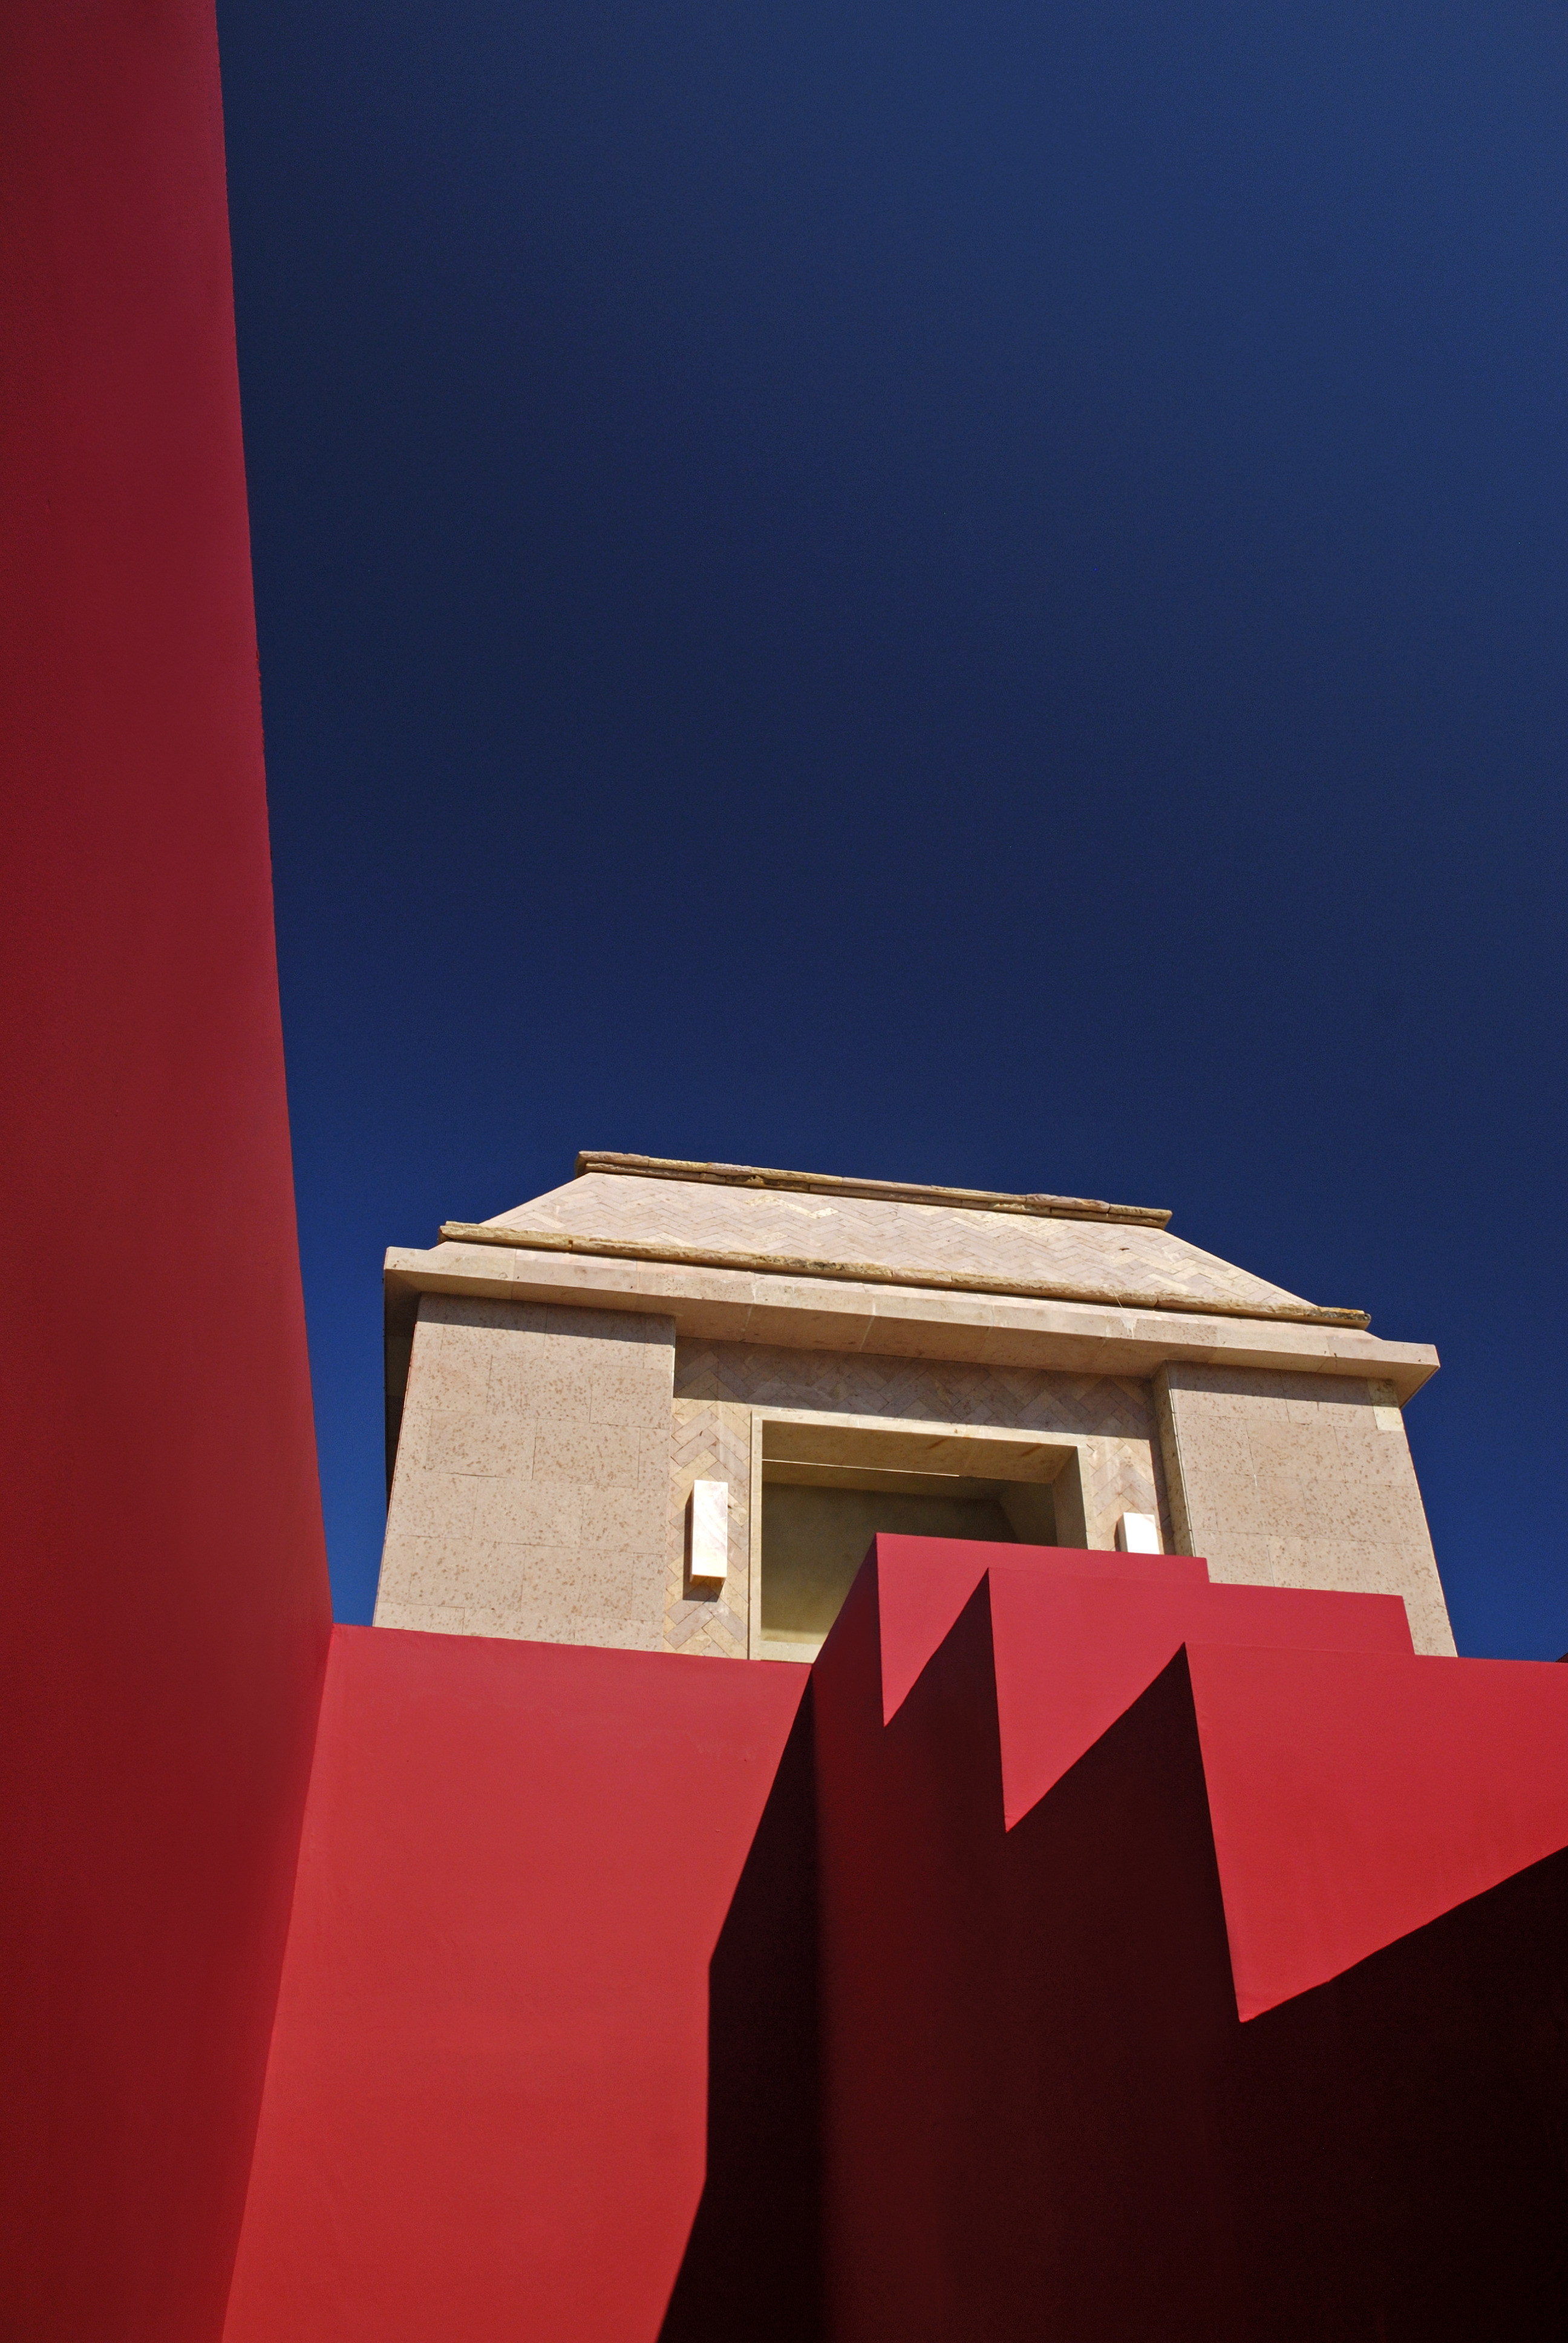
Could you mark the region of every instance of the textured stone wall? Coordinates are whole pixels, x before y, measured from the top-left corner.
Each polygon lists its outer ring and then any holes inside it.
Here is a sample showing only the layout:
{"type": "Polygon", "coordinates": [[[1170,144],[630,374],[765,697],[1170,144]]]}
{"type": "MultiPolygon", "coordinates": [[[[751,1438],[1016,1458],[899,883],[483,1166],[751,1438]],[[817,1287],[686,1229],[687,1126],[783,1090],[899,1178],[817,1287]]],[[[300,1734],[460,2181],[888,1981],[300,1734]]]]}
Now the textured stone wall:
{"type": "Polygon", "coordinates": [[[664,1640],[674,1327],[671,1320],[642,1314],[425,1295],[419,1305],[375,1616],[377,1624],[657,1650],[664,1640]]]}
{"type": "Polygon", "coordinates": [[[699,1654],[745,1654],[750,1508],[750,1423],[753,1412],[781,1408],[1068,1434],[1082,1443],[1088,1517],[1082,1528],[1086,1545],[1110,1548],[1122,1511],[1153,1513],[1169,1528],[1156,1422],[1149,1387],[1136,1381],[739,1343],[681,1341],[676,1345],[666,1622],[667,1646],[699,1654]],[[694,1595],[684,1572],[685,1504],[694,1478],[723,1478],[730,1486],[729,1576],[720,1595],[694,1595]]]}
{"type": "Polygon", "coordinates": [[[1273,1585],[1392,1593],[1403,1597],[1417,1651],[1450,1654],[1455,1647],[1402,1422],[1390,1388],[1352,1378],[1173,1365],[1161,1370],[1153,1384],[1178,1549],[1206,1556],[1213,1579],[1273,1585]]]}
{"type": "Polygon", "coordinates": [[[669,1541],[664,1619],[664,1646],[693,1655],[746,1657],[748,1650],[750,1524],[750,1409],[678,1396],[674,1400],[669,1474],[669,1541]],[[694,1589],[686,1570],[686,1512],[693,1483],[699,1478],[721,1480],[729,1486],[728,1575],[719,1591],[694,1589]]]}
{"type": "MultiPolygon", "coordinates": [[[[676,1342],[671,1320],[634,1313],[426,1295],[416,1331],[376,1616],[379,1624],[742,1657],[749,1649],[754,1415],[786,1410],[1067,1435],[1080,1447],[1084,1522],[1061,1521],[1059,1536],[1109,1548],[1122,1511],[1155,1513],[1167,1548],[1206,1554],[1216,1580],[1395,1593],[1404,1597],[1418,1650],[1452,1652],[1452,1641],[1412,1465],[1392,1392],[1353,1378],[1170,1366],[1150,1385],[1125,1379],[703,1341],[676,1342]],[[719,1479],[729,1487],[728,1576],[720,1587],[693,1586],[686,1572],[685,1513],[695,1479],[719,1479]]],[[[1066,1513],[1067,1473],[1056,1483],[1059,1515],[1066,1513]]]]}

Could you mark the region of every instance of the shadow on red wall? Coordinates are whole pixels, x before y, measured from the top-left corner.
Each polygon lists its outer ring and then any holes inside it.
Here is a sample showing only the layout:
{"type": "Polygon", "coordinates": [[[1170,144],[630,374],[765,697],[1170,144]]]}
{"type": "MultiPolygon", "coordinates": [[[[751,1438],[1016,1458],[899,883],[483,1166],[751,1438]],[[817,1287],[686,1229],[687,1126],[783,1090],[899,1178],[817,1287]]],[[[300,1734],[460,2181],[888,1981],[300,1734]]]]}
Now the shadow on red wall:
{"type": "Polygon", "coordinates": [[[707,2163],[702,2197],[660,2336],[660,2343],[717,2343],[743,2335],[751,2343],[814,2343],[822,2334],[815,1808],[812,1703],[807,1691],[709,1968],[707,2163]]]}
{"type": "MultiPolygon", "coordinates": [[[[1230,1951],[1240,1903],[1226,1905],[1211,1823],[1213,1783],[1275,1763],[1249,1687],[1307,1684],[1330,1766],[1320,1802],[1345,1850],[1337,1871],[1313,1873],[1324,1906],[1386,1893],[1357,1840],[1356,1703],[1376,1684],[1396,1733],[1402,1710],[1450,1704],[1462,1743],[1487,1702],[1491,1745],[1461,1747],[1466,1775],[1521,1761],[1535,1705],[1560,1741],[1568,1708],[1553,1671],[1351,1652],[1185,1649],[1008,1831],[995,1680],[1005,1638],[1015,1692],[1031,1679],[1029,1610],[982,1584],[890,1724],[880,1716],[877,1570],[869,1564],[817,1669],[824,2202],[829,2332],[844,2342],[977,2336],[996,2343],[1061,2332],[1080,2343],[1202,2338],[1542,2338],[1560,2332],[1568,2260],[1568,1854],[1555,1853],[1243,2023],[1230,1951]],[[1201,1731],[1191,1688],[1200,1664],[1206,1683],[1201,1731]]],[[[1308,1835],[1294,1827],[1230,1856],[1267,1869],[1318,1861],[1308,1835]]],[[[1560,1765],[1545,1795],[1568,1838],[1568,1783],[1560,1765]]],[[[1407,1807],[1395,1830],[1417,1842],[1429,1818],[1407,1807]]],[[[1092,1673],[1108,1656],[1086,1646],[1077,1664],[1092,1673]]],[[[1294,1764],[1303,1735],[1290,1724],[1283,1745],[1294,1764]]],[[[1513,1816],[1536,1793],[1521,1774],[1513,1816]]]]}

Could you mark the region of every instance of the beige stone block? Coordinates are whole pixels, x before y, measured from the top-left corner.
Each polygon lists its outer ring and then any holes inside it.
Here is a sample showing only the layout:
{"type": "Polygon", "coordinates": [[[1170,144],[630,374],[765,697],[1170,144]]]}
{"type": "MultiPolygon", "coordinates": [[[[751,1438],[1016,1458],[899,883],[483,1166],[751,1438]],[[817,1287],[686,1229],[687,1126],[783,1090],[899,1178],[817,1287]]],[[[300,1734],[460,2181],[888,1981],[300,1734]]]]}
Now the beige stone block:
{"type": "Polygon", "coordinates": [[[1328,1524],[1343,1523],[1346,1516],[1345,1493],[1332,1471],[1314,1469],[1307,1463],[1300,1470],[1276,1469],[1258,1473],[1258,1494],[1267,1513],[1268,1525],[1277,1535],[1311,1535],[1328,1524]]]}
{"type": "Polygon", "coordinates": [[[590,1365],[592,1420],[597,1423],[665,1429],[669,1420],[671,1388],[666,1355],[646,1345],[638,1349],[600,1346],[590,1365]]]}
{"type": "Polygon", "coordinates": [[[616,1330],[617,1339],[637,1342],[670,1354],[666,1364],[672,1365],[676,1331],[674,1318],[665,1312],[628,1312],[616,1330]]]}
{"type": "Polygon", "coordinates": [[[537,1482],[563,1481],[581,1486],[635,1486],[639,1477],[642,1453],[636,1427],[600,1426],[547,1418],[537,1424],[534,1457],[534,1475],[537,1482]]]}
{"type": "Polygon", "coordinates": [[[539,1322],[546,1333],[568,1340],[671,1348],[675,1339],[674,1321],[663,1312],[625,1309],[574,1306],[568,1302],[557,1302],[545,1307],[539,1322]]]}
{"type": "Polygon", "coordinates": [[[1345,1537],[1392,1554],[1396,1554],[1419,1565],[1428,1560],[1430,1544],[1418,1496],[1412,1483],[1407,1489],[1384,1490],[1365,1483],[1346,1489],[1334,1523],[1345,1537]]]}
{"type": "MultiPolygon", "coordinates": [[[[920,1306],[922,1297],[906,1292],[900,1312],[898,1356],[913,1359],[948,1360],[952,1352],[952,1312],[937,1295],[930,1296],[940,1305],[934,1310],[924,1310],[920,1306]]],[[[875,1342],[879,1331],[874,1319],[869,1342],[875,1342]]]]}
{"type": "Polygon", "coordinates": [[[627,1554],[621,1551],[588,1553],[576,1542],[569,1545],[528,1548],[518,1599],[519,1607],[566,1621],[593,1613],[625,1611],[630,1584],[627,1554]]]}
{"type": "Polygon", "coordinates": [[[636,1486],[642,1488],[658,1488],[664,1485],[669,1464],[669,1435],[667,1427],[656,1429],[645,1427],[638,1430],[636,1486]]]}
{"type": "Polygon", "coordinates": [[[577,1542],[558,1546],[537,1545],[515,1548],[521,1567],[510,1605],[520,1618],[531,1623],[527,1631],[549,1641],[558,1626],[564,1625],[578,1609],[583,1561],[577,1542]]]}
{"type": "Polygon", "coordinates": [[[1274,1584],[1274,1551],[1277,1542],[1263,1533],[1231,1532],[1197,1544],[1197,1552],[1208,1559],[1212,1582],[1269,1585],[1274,1584]]]}
{"type": "Polygon", "coordinates": [[[1358,1426],[1353,1430],[1347,1428],[1337,1434],[1340,1468],[1347,1481],[1387,1492],[1414,1491],[1416,1483],[1412,1462],[1402,1430],[1392,1436],[1372,1427],[1358,1426]]]}
{"type": "Polygon", "coordinates": [[[424,1424],[423,1462],[426,1470],[487,1475],[508,1472],[527,1475],[531,1470],[533,1431],[531,1422],[500,1423],[487,1413],[433,1413],[424,1424]]]}
{"type": "Polygon", "coordinates": [[[508,1639],[548,1640],[530,1635],[521,1614],[515,1608],[495,1608],[475,1605],[463,1612],[463,1632],[468,1634],[499,1640],[508,1639]]]}
{"type": "Polygon", "coordinates": [[[1189,1519],[1199,1553],[1210,1551],[1205,1543],[1223,1536],[1266,1535],[1271,1524],[1271,1508],[1260,1491],[1250,1463],[1219,1473],[1205,1469],[1201,1476],[1190,1464],[1186,1483],[1189,1519]]]}
{"type": "Polygon", "coordinates": [[[490,1334],[490,1349],[493,1356],[504,1356],[509,1346],[536,1338],[546,1331],[551,1314],[547,1306],[533,1301],[511,1300],[483,1305],[493,1313],[485,1321],[490,1334]]]}
{"type": "Polygon", "coordinates": [[[1452,1640],[1435,1576],[1413,1557],[1407,1557],[1383,1545],[1325,1539],[1291,1542],[1282,1567],[1290,1574],[1283,1583],[1332,1591],[1388,1594],[1402,1599],[1416,1650],[1452,1650],[1452,1640]],[[1428,1640],[1423,1644],[1417,1627],[1422,1621],[1428,1640]]]}
{"type": "Polygon", "coordinates": [[[529,1417],[590,1420],[592,1401],[590,1345],[538,1333],[506,1347],[495,1362],[488,1390],[491,1411],[529,1417]]]}
{"type": "Polygon", "coordinates": [[[460,1610],[442,1606],[394,1603],[384,1604],[377,1603],[374,1623],[377,1627],[457,1634],[464,1632],[464,1614],[460,1610]]]}
{"type": "Polygon", "coordinates": [[[606,1648],[657,1651],[662,1648],[658,1629],[638,1622],[622,1621],[605,1624],[601,1628],[589,1624],[561,1640],[606,1648]]]}
{"type": "Polygon", "coordinates": [[[1394,1594],[1406,1600],[1407,1608],[1428,1589],[1441,1594],[1429,1551],[1424,1554],[1411,1545],[1393,1551],[1386,1541],[1364,1544],[1350,1552],[1354,1576],[1348,1576],[1341,1583],[1360,1590],[1394,1594]]]}
{"type": "Polygon", "coordinates": [[[463,1537],[468,1534],[472,1523],[477,1492],[485,1484],[474,1476],[417,1470],[406,1463],[400,1453],[388,1514],[388,1536],[463,1537]]]}
{"type": "MultiPolygon", "coordinates": [[[[865,1328],[866,1290],[727,1270],[528,1252],[450,1242],[427,1252],[397,1248],[387,1257],[387,1275],[407,1289],[534,1296],[554,1306],[628,1307],[678,1322],[683,1332],[899,1353],[917,1317],[925,1320],[931,1296],[876,1287],[872,1324],[865,1328]]],[[[1015,1342],[1020,1363],[1068,1367],[1098,1364],[1142,1376],[1168,1363],[1201,1363],[1225,1360],[1242,1371],[1379,1373],[1394,1379],[1402,1393],[1417,1389],[1437,1364],[1427,1346],[1382,1342],[1364,1333],[1324,1325],[1145,1312],[1081,1301],[984,1300],[969,1293],[940,1296],[949,1323],[942,1340],[947,1357],[1000,1359],[1002,1336],[1015,1342]]],[[[1201,1306],[1201,1296],[1182,1273],[1173,1290],[1201,1306]]]]}
{"type": "Polygon", "coordinates": [[[1286,1587],[1337,1592],[1363,1589],[1365,1566],[1359,1545],[1333,1536],[1284,1534],[1272,1542],[1274,1583],[1286,1587]]]}
{"type": "Polygon", "coordinates": [[[451,1542],[429,1542],[438,1549],[407,1582],[410,1599],[467,1609],[476,1604],[495,1609],[514,1606],[524,1575],[525,1547],[472,1538],[455,1544],[451,1542]]]}
{"type": "Polygon", "coordinates": [[[566,1547],[577,1544],[580,1534],[581,1492],[574,1485],[508,1476],[481,1483],[473,1517],[473,1538],[518,1547],[533,1546],[566,1547]]]}
{"type": "Polygon", "coordinates": [[[1363,1423],[1338,1428],[1334,1436],[1338,1471],[1348,1481],[1385,1491],[1415,1491],[1416,1483],[1412,1462],[1402,1429],[1391,1434],[1363,1423]]]}
{"type": "Polygon", "coordinates": [[[1302,1422],[1257,1419],[1247,1423],[1247,1443],[1256,1466],[1261,1469],[1276,1466],[1292,1472],[1337,1469],[1340,1453],[1332,1429],[1312,1419],[1302,1422]]]}
{"type": "Polygon", "coordinates": [[[429,1324],[422,1317],[415,1331],[405,1408],[428,1413],[458,1412],[484,1407],[491,1362],[481,1335],[470,1331],[429,1324]]]}
{"type": "Polygon", "coordinates": [[[528,1297],[487,1297],[476,1294],[433,1294],[423,1297],[420,1319],[451,1327],[506,1332],[543,1324],[548,1313],[540,1304],[528,1297]]]}
{"type": "Polygon", "coordinates": [[[518,1601],[519,1614],[538,1623],[537,1632],[552,1640],[625,1641],[652,1648],[660,1642],[664,1561],[658,1549],[603,1548],[532,1549],[528,1554],[518,1601]]]}
{"type": "Polygon", "coordinates": [[[1302,1373],[1233,1375],[1231,1393],[1216,1389],[1213,1371],[1171,1370],[1167,1382],[1175,1440],[1167,1443],[1167,1459],[1190,1517],[1191,1544],[1209,1557],[1216,1578],[1267,1583],[1270,1570],[1282,1584],[1400,1594],[1429,1649],[1450,1648],[1422,1508],[1402,1431],[1380,1428],[1371,1383],[1352,1377],[1332,1381],[1302,1373]],[[1225,1445],[1240,1424],[1245,1433],[1254,1483],[1250,1495],[1225,1445]],[[1271,1418],[1260,1403],[1271,1395],[1284,1401],[1285,1421],[1271,1418]]]}
{"type": "Polygon", "coordinates": [[[1205,1408],[1201,1413],[1185,1404],[1178,1404],[1176,1422],[1183,1453],[1201,1460],[1208,1472],[1241,1476],[1251,1474],[1252,1464],[1248,1420],[1237,1412],[1205,1408]]]}
{"type": "Polygon", "coordinates": [[[585,1561],[611,1566],[614,1584],[625,1587],[627,1616],[639,1633],[648,1632],[655,1648],[662,1642],[662,1614],[665,1566],[662,1541],[650,1541],[628,1549],[606,1548],[584,1549],[585,1561]]]}
{"type": "Polygon", "coordinates": [[[1325,1539],[1350,1551],[1375,1554],[1381,1552],[1389,1562],[1402,1554],[1406,1542],[1396,1515],[1392,1514],[1387,1505],[1364,1491],[1341,1488],[1334,1502],[1326,1504],[1313,1519],[1298,1523],[1282,1523],[1282,1528],[1325,1539]]]}
{"type": "Polygon", "coordinates": [[[1371,1423],[1371,1410],[1334,1419],[1323,1413],[1323,1428],[1332,1442],[1336,1469],[1342,1473],[1382,1472],[1385,1460],[1377,1453],[1380,1446],[1387,1450],[1396,1444],[1383,1441],[1371,1423]]]}
{"type": "Polygon", "coordinates": [[[609,1546],[632,1549],[663,1535],[663,1490],[653,1492],[635,1488],[582,1491],[579,1501],[581,1508],[579,1539],[583,1547],[609,1546]]]}
{"type": "Polygon", "coordinates": [[[430,1593],[430,1587],[461,1554],[467,1541],[443,1537],[393,1534],[386,1538],[377,1590],[377,1607],[383,1600],[418,1603],[446,1600],[444,1596],[430,1593]]]}
{"type": "Polygon", "coordinates": [[[1374,1413],[1369,1396],[1369,1386],[1351,1378],[1322,1378],[1320,1389],[1309,1395],[1316,1416],[1337,1430],[1355,1423],[1365,1426],[1373,1422],[1374,1413]]]}

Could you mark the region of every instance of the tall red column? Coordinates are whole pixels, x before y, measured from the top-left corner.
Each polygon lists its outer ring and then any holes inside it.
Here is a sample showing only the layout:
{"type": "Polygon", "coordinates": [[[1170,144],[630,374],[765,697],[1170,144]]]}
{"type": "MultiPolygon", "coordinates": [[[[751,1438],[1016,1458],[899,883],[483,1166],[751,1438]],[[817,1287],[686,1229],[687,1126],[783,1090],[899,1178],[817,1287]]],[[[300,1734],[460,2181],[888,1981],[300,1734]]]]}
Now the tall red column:
{"type": "Polygon", "coordinates": [[[212,0],[14,0],[0,24],[0,771],[4,777],[1,1072],[7,1117],[0,1443],[5,1565],[0,1619],[0,1996],[4,2007],[0,2331],[36,2338],[212,2338],[219,2331],[246,2182],[329,1620],[296,1240],[277,994],[212,0]]]}

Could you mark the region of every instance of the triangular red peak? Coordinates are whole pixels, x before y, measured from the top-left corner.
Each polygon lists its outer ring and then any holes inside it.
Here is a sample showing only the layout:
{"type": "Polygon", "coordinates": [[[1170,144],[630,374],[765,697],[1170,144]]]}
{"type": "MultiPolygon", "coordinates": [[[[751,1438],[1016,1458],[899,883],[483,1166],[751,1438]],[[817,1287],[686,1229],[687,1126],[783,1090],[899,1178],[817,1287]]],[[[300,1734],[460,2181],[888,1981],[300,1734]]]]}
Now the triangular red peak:
{"type": "Polygon", "coordinates": [[[1237,1644],[1412,1656],[1405,1607],[1398,1597],[1151,1579],[1142,1582],[1038,1573],[1016,1558],[990,1565],[990,1580],[1005,1813],[1010,1829],[1152,1683],[1183,1645],[1237,1644]]]}
{"type": "Polygon", "coordinates": [[[1568,1845],[1568,1671],[1552,1664],[1190,1646],[1189,1656],[1240,2015],[1247,2019],[1315,1986],[1568,1845]]]}
{"type": "Polygon", "coordinates": [[[877,1573],[879,1616],[883,1722],[890,1723],[990,1567],[1007,1564],[1045,1584],[1063,1580],[1203,1587],[1207,1583],[1207,1564],[1201,1558],[1181,1555],[1153,1555],[879,1534],[869,1554],[877,1573]]]}

